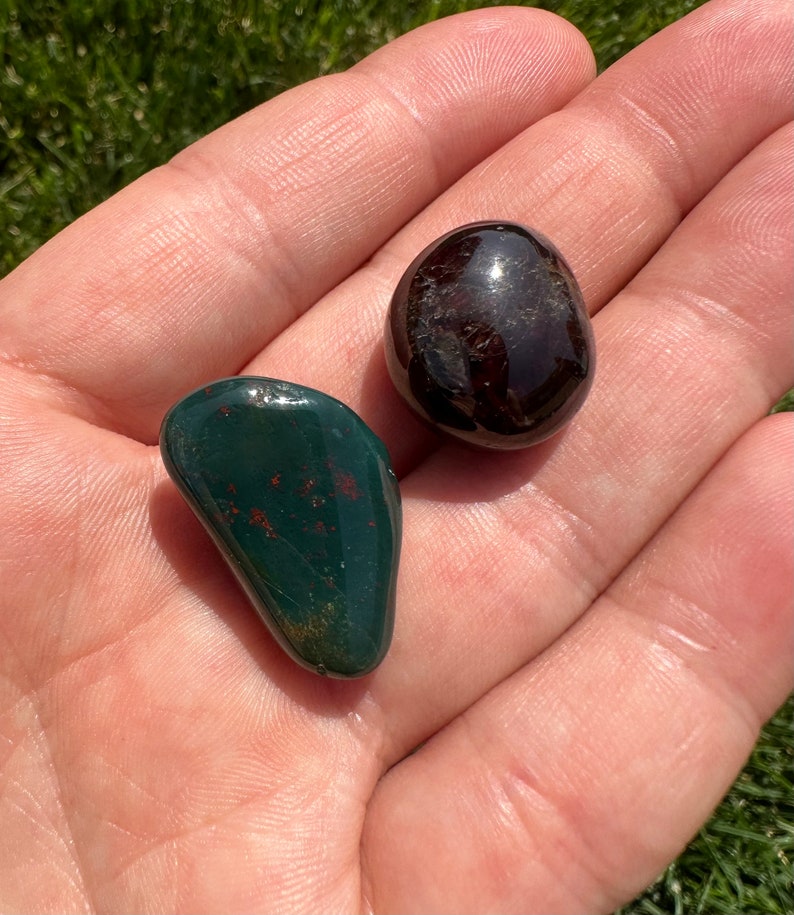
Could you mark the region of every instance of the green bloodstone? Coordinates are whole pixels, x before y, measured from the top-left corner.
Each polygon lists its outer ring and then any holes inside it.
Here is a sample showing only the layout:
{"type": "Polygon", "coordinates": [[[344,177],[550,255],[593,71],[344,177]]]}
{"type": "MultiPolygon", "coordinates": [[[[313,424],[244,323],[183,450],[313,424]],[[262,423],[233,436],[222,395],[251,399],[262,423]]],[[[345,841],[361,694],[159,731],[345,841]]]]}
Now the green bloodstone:
{"type": "Polygon", "coordinates": [[[395,585],[401,534],[400,495],[385,447],[363,421],[344,404],[320,392],[291,383],[257,377],[235,377],[217,381],[186,396],[170,410],[163,421],[160,442],[166,468],[228,562],[258,612],[282,647],[301,665],[321,674],[344,678],[362,676],[378,665],[388,649],[393,629],[395,585]]]}

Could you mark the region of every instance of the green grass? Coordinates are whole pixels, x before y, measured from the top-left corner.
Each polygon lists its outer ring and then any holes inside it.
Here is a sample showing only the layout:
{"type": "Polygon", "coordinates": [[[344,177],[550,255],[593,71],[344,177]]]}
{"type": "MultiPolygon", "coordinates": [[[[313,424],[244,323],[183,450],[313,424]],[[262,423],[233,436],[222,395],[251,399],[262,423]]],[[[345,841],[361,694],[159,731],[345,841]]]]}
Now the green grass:
{"type": "MultiPolygon", "coordinates": [[[[305,0],[294,3],[245,0],[174,0],[158,3],[141,0],[0,0],[0,231],[4,240],[0,273],[7,272],[66,224],[203,134],[293,84],[346,67],[390,39],[423,22],[464,9],[495,4],[444,0],[387,3],[383,0],[305,0]]],[[[766,728],[749,764],[707,826],[649,890],[620,912],[626,914],[759,912],[780,915],[792,912],[790,875],[794,840],[792,733],[794,702],[791,698],[766,728]]],[[[535,4],[563,14],[588,35],[602,69],[651,34],[700,4],[701,0],[548,0],[535,4]]],[[[778,408],[794,409],[792,391],[778,408]]]]}

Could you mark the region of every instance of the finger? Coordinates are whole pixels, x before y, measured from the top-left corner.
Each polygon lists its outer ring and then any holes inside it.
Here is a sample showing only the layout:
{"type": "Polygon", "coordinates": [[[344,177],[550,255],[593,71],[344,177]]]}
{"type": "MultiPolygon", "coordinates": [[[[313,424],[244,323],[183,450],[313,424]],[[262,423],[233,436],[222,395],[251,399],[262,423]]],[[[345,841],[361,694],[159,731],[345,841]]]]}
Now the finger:
{"type": "Polygon", "coordinates": [[[3,283],[6,359],[29,367],[83,393],[94,420],[148,441],[154,440],[163,412],[176,397],[209,378],[234,373],[284,327],[367,258],[391,234],[460,175],[537,118],[565,104],[592,76],[592,54],[579,32],[551,14],[515,9],[482,11],[437,22],[401,38],[346,73],[318,80],[286,93],[205,138],[82,219],[39,252],[3,283]]]}
{"type": "Polygon", "coordinates": [[[751,749],[760,726],[792,687],[792,510],[789,495],[792,460],[792,417],[782,415],[765,420],[737,445],[587,616],[541,657],[495,689],[381,781],[370,808],[362,850],[370,901],[375,911],[475,911],[610,912],[637,893],[679,852],[724,793],[751,749]]]}
{"type": "Polygon", "coordinates": [[[450,446],[436,453],[403,481],[405,528],[396,641],[373,688],[391,741],[389,761],[399,758],[487,689],[548,646],[587,609],[738,436],[764,413],[792,381],[791,273],[792,130],[784,127],[737,167],[686,220],[650,264],[595,320],[600,366],[589,402],[562,438],[526,453],[476,456],[450,446]]]}
{"type": "Polygon", "coordinates": [[[387,443],[398,468],[404,472],[426,455],[432,440],[403,406],[388,379],[382,352],[383,317],[400,275],[419,250],[451,227],[479,218],[513,219],[533,226],[554,240],[574,269],[591,312],[596,312],[643,266],[691,208],[753,147],[792,117],[792,46],[788,4],[763,0],[712,2],[649,40],[592,83],[570,106],[534,125],[463,178],[376,255],[368,264],[274,342],[246,371],[292,379],[329,392],[357,409],[387,443]]]}

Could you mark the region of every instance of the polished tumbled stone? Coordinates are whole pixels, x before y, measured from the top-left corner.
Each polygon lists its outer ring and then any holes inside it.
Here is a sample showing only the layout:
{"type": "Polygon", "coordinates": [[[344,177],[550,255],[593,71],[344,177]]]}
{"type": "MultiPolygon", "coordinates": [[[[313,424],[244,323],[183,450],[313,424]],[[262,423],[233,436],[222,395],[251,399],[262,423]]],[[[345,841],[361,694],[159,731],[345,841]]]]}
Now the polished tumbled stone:
{"type": "Polygon", "coordinates": [[[483,222],[463,226],[441,237],[418,255],[405,272],[394,293],[386,326],[387,363],[394,384],[412,408],[442,431],[471,444],[487,448],[510,449],[532,445],[558,432],[581,407],[592,383],[595,361],[593,333],[578,285],[561,254],[545,237],[521,225],[506,222],[483,222]]]}
{"type": "Polygon", "coordinates": [[[395,586],[401,535],[400,492],[384,445],[356,414],[339,401],[310,388],[266,378],[242,376],[220,380],[188,394],[167,413],[161,429],[161,451],[169,474],[228,562],[254,606],[279,643],[299,664],[320,674],[345,678],[362,676],[378,666],[388,648],[393,630],[395,586]]]}

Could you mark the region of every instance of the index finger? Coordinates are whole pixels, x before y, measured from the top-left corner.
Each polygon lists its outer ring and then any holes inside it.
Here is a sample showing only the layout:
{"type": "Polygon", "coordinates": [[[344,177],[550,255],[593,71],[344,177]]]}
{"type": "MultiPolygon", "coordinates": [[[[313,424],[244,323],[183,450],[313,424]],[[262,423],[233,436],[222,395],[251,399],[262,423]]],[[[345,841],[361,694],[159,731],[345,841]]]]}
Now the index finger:
{"type": "Polygon", "coordinates": [[[566,103],[593,75],[592,55],[583,37],[563,19],[534,10],[484,10],[436,22],[398,39],[346,73],[317,80],[286,93],[203,139],[67,229],[2,283],[6,359],[29,366],[82,395],[81,406],[92,420],[148,442],[155,441],[162,413],[177,396],[211,377],[235,373],[297,316],[365,260],[406,221],[466,171],[536,119],[566,103]]]}

